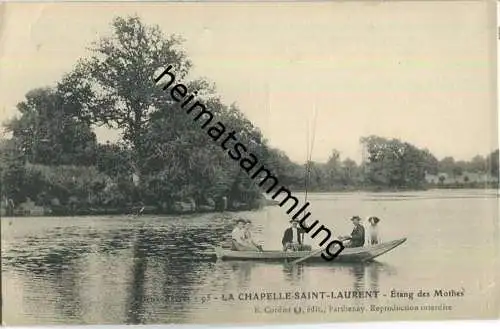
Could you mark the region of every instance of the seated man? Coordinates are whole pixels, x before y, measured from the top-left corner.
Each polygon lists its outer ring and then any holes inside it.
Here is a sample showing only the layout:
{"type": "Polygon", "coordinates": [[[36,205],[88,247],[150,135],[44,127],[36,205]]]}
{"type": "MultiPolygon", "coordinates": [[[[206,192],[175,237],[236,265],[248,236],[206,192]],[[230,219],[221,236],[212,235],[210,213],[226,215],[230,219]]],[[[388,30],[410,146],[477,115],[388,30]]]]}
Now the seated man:
{"type": "Polygon", "coordinates": [[[283,250],[285,251],[290,250],[295,251],[306,250],[310,250],[310,246],[304,246],[303,243],[302,236],[303,230],[298,227],[298,222],[295,220],[290,220],[291,227],[287,228],[284,233],[282,240],[283,250]]]}
{"type": "Polygon", "coordinates": [[[348,236],[340,237],[340,240],[349,240],[348,242],[343,245],[347,248],[361,247],[364,245],[365,241],[365,231],[364,227],[360,224],[361,220],[362,219],[358,216],[353,216],[351,219],[352,223],[353,221],[354,228],[350,236],[348,236]]]}

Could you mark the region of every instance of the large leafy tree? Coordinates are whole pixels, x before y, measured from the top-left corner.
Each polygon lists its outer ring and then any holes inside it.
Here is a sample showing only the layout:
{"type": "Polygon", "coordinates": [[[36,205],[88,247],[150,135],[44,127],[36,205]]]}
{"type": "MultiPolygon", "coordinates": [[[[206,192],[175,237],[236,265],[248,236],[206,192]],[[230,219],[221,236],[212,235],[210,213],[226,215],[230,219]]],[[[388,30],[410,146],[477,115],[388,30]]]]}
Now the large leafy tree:
{"type": "Polygon", "coordinates": [[[366,173],[368,181],[377,186],[396,188],[419,188],[423,186],[425,182],[425,172],[430,168],[434,168],[436,164],[435,160],[427,150],[421,150],[409,143],[401,141],[397,139],[387,139],[376,136],[369,136],[361,139],[368,153],[368,161],[366,164],[366,173]]]}
{"type": "MultiPolygon", "coordinates": [[[[224,106],[215,94],[215,87],[204,80],[187,80],[191,64],[186,55],[180,48],[183,40],[176,36],[165,36],[157,26],[145,26],[137,16],[124,18],[118,17],[112,21],[112,34],[92,44],[92,57],[82,60],[73,71],[64,78],[58,88],[66,91],[67,96],[84,105],[84,109],[81,113],[81,119],[87,122],[119,129],[123,132],[122,141],[130,155],[130,162],[139,180],[143,197],[152,201],[155,197],[160,200],[181,199],[192,197],[201,203],[206,196],[232,195],[236,198],[254,199],[260,193],[249,179],[227,155],[214,144],[196,122],[180,108],[179,104],[172,101],[167,93],[154,84],[153,78],[161,73],[162,68],[172,65],[176,80],[184,83],[190,91],[197,91],[204,103],[229,130],[235,130],[239,139],[264,161],[266,157],[266,147],[260,131],[234,106],[224,106]]],[[[100,158],[100,164],[108,161],[100,158]]]]}
{"type": "Polygon", "coordinates": [[[153,77],[168,65],[173,65],[177,79],[184,79],[191,65],[185,54],[179,47],[182,41],[178,36],[165,36],[158,26],[148,26],[143,24],[136,15],[128,18],[116,17],[112,23],[112,35],[102,38],[91,45],[92,57],[81,60],[73,72],[67,75],[61,84],[66,91],[86,107],[81,116],[92,123],[119,129],[123,132],[123,140],[132,151],[134,168],[140,179],[143,175],[143,161],[146,157],[144,145],[145,128],[151,118],[152,114],[158,111],[158,104],[166,101],[165,92],[154,84],[153,77]]]}
{"type": "MultiPolygon", "coordinates": [[[[151,189],[164,200],[174,199],[182,199],[188,196],[193,198],[198,203],[204,203],[209,198],[214,200],[227,195],[230,201],[250,203],[258,197],[260,193],[258,188],[241,169],[238,163],[230,158],[217,142],[212,141],[205,131],[199,128],[199,123],[193,121],[192,116],[188,115],[180,109],[178,104],[167,105],[163,106],[162,110],[152,114],[152,120],[148,123],[144,138],[148,156],[143,163],[149,174],[151,189]]],[[[203,100],[207,106],[224,125],[228,132],[234,130],[238,140],[246,145],[249,151],[257,155],[261,161],[269,158],[266,145],[260,133],[241,113],[235,106],[225,106],[216,96],[203,100]]]]}
{"type": "Polygon", "coordinates": [[[483,173],[487,171],[488,164],[486,158],[480,155],[476,155],[476,156],[472,158],[467,166],[467,170],[472,172],[483,173]]]}
{"type": "Polygon", "coordinates": [[[50,165],[92,165],[95,161],[96,143],[96,137],[88,123],[80,120],[79,116],[81,105],[66,97],[60,89],[40,88],[32,90],[26,94],[26,99],[18,104],[17,108],[21,115],[6,123],[7,130],[11,131],[25,157],[28,162],[50,165]]]}
{"type": "Polygon", "coordinates": [[[438,166],[439,172],[443,172],[445,173],[452,174],[454,169],[456,168],[455,158],[448,156],[440,160],[438,166]]]}

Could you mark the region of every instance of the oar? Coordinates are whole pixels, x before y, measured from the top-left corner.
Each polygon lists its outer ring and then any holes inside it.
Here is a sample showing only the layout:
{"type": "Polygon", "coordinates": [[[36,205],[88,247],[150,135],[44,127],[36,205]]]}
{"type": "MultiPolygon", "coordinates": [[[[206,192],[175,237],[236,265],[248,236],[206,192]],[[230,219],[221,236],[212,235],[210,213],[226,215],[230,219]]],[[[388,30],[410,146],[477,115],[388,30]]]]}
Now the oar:
{"type": "Polygon", "coordinates": [[[293,266],[299,263],[312,257],[317,255],[323,251],[324,251],[324,249],[320,249],[313,252],[308,255],[301,258],[290,263],[288,264],[292,266],[293,266]]]}
{"type": "MultiPolygon", "coordinates": [[[[319,249],[315,251],[314,251],[308,255],[301,258],[290,263],[288,263],[292,266],[304,261],[319,254],[326,249],[319,249]]],[[[345,238],[340,240],[341,242],[352,239],[349,237],[350,238],[345,238]]]]}

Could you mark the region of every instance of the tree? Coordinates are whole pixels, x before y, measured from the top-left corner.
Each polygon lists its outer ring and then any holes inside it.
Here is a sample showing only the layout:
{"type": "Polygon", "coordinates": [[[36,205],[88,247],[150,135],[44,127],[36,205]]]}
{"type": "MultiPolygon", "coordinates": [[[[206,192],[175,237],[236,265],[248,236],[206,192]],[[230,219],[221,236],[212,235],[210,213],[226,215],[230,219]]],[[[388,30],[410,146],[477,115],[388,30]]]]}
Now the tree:
{"type": "Polygon", "coordinates": [[[368,160],[365,165],[367,174],[368,181],[375,186],[395,188],[418,188],[422,187],[425,181],[425,172],[429,165],[429,159],[432,159],[429,151],[421,150],[411,144],[394,139],[391,140],[376,136],[362,137],[361,142],[364,146],[368,154],[368,160]]]}
{"type": "Polygon", "coordinates": [[[0,140],[0,169],[1,197],[11,198],[16,204],[25,201],[26,195],[23,188],[26,178],[26,171],[24,165],[25,161],[24,156],[20,151],[19,141],[12,139],[8,140],[0,140]]]}
{"type": "Polygon", "coordinates": [[[368,181],[375,186],[392,187],[397,187],[402,182],[401,171],[401,167],[397,160],[399,152],[398,147],[398,141],[394,140],[390,140],[377,136],[361,137],[361,142],[367,151],[368,155],[366,166],[366,172],[368,181]]]}
{"type": "Polygon", "coordinates": [[[142,161],[146,156],[143,149],[145,128],[153,113],[159,110],[159,104],[168,104],[168,99],[165,92],[155,85],[152,80],[156,73],[169,64],[173,66],[178,80],[182,80],[188,72],[191,65],[184,52],[176,48],[182,43],[182,39],[176,36],[165,36],[157,26],[145,26],[137,16],[124,18],[118,17],[112,21],[113,34],[94,43],[91,48],[94,54],[91,58],[81,60],[73,72],[66,76],[61,83],[62,87],[73,97],[85,105],[86,111],[82,114],[82,118],[98,125],[105,125],[111,128],[119,128],[123,133],[123,141],[132,149],[134,170],[141,179],[144,165],[142,161]]]}
{"type": "Polygon", "coordinates": [[[452,173],[454,168],[455,168],[455,161],[453,157],[446,157],[439,161],[438,167],[439,171],[440,172],[444,172],[450,174],[452,173]]]}
{"type": "MultiPolygon", "coordinates": [[[[239,141],[264,162],[273,156],[273,151],[269,150],[261,133],[239,110],[235,105],[225,106],[215,93],[215,86],[204,79],[190,80],[186,79],[192,64],[181,49],[182,39],[176,36],[165,36],[157,26],[145,26],[137,16],[114,19],[112,23],[112,35],[101,39],[92,45],[93,54],[91,58],[81,60],[74,70],[64,78],[59,87],[72,100],[84,105],[84,110],[80,111],[80,119],[85,122],[120,129],[122,133],[121,151],[109,149],[106,157],[99,157],[99,167],[112,175],[116,174],[109,171],[110,166],[105,164],[109,159],[127,153],[133,170],[139,179],[138,189],[149,200],[158,199],[169,200],[192,198],[200,202],[208,196],[232,195],[236,198],[252,200],[262,192],[248,176],[218,147],[181,107],[180,103],[172,101],[170,95],[152,81],[168,66],[172,64],[176,81],[186,85],[188,91],[197,92],[197,99],[202,101],[219,120],[237,132],[239,141]]],[[[123,167],[122,172],[129,170],[123,167]]]]}
{"type": "MultiPolygon", "coordinates": [[[[164,107],[160,111],[153,113],[145,128],[143,149],[146,156],[144,160],[144,168],[155,189],[161,193],[164,200],[181,200],[185,198],[193,198],[197,204],[206,202],[209,198],[214,200],[225,196],[229,196],[229,202],[251,203],[263,193],[233,159],[200,128],[198,124],[193,122],[192,117],[185,114],[181,109],[164,107]]],[[[256,155],[262,164],[270,162],[278,167],[268,167],[281,177],[283,173],[280,154],[268,148],[260,132],[241,113],[235,105],[225,106],[217,97],[210,97],[204,102],[224,125],[236,131],[238,140],[247,147],[248,151],[256,155]]]]}
{"type": "Polygon", "coordinates": [[[133,169],[131,166],[131,152],[125,147],[119,144],[112,144],[108,143],[99,145],[98,144],[96,160],[96,165],[99,171],[108,175],[113,178],[120,177],[129,177],[133,173],[133,169]]]}
{"type": "Polygon", "coordinates": [[[29,162],[50,165],[92,165],[95,161],[96,137],[88,124],[79,120],[78,116],[80,108],[77,104],[72,103],[60,90],[48,88],[40,88],[29,91],[26,95],[26,100],[18,104],[17,108],[22,115],[18,118],[14,118],[5,124],[7,130],[12,132],[14,138],[18,140],[21,149],[29,162]]]}
{"type": "Polygon", "coordinates": [[[328,176],[325,169],[326,169],[324,164],[319,163],[312,161],[308,161],[304,166],[305,171],[306,175],[305,176],[305,180],[304,184],[308,191],[324,191],[332,188],[328,180],[328,176]]]}
{"type": "Polygon", "coordinates": [[[427,149],[423,149],[425,150],[422,150],[423,162],[425,167],[425,171],[429,174],[433,174],[434,175],[438,174],[439,170],[439,162],[435,156],[427,149]]]}
{"type": "Polygon", "coordinates": [[[457,177],[462,175],[463,174],[463,170],[461,166],[455,166],[452,171],[453,175],[453,176],[457,177]]]}
{"type": "Polygon", "coordinates": [[[483,173],[486,172],[487,168],[487,162],[486,158],[480,155],[476,155],[476,156],[472,158],[467,167],[468,167],[467,170],[473,172],[479,173],[483,173]]]}
{"type": "Polygon", "coordinates": [[[347,158],[342,162],[343,176],[343,181],[345,185],[357,185],[358,172],[358,168],[356,162],[349,158],[347,158]]]}
{"type": "Polygon", "coordinates": [[[333,149],[330,156],[324,167],[327,176],[327,180],[326,184],[327,184],[329,188],[333,187],[339,183],[342,179],[341,173],[342,167],[341,169],[340,151],[333,149]]]}
{"type": "Polygon", "coordinates": [[[487,156],[486,161],[488,165],[489,173],[493,176],[497,178],[499,178],[500,174],[499,165],[499,150],[497,149],[489,155],[487,156]]]}
{"type": "Polygon", "coordinates": [[[290,188],[299,189],[303,189],[305,184],[304,177],[304,172],[302,166],[295,163],[290,160],[286,153],[279,149],[271,148],[266,145],[264,148],[265,153],[262,159],[265,159],[266,167],[269,168],[278,179],[281,184],[290,188]]]}

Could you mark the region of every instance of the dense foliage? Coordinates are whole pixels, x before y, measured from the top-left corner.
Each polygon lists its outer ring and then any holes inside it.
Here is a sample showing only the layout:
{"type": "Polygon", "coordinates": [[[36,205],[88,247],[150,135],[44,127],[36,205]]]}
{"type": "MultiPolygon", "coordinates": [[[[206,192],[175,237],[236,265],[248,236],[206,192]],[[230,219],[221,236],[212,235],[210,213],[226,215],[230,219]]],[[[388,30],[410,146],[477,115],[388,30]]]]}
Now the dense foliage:
{"type": "Polygon", "coordinates": [[[173,64],[178,79],[182,79],[222,121],[238,133],[238,138],[264,162],[273,155],[261,133],[236,107],[223,104],[215,92],[215,87],[205,80],[187,80],[191,64],[180,47],[183,40],[175,36],[166,36],[155,26],[146,26],[136,17],[114,19],[112,35],[100,39],[92,45],[93,56],[81,59],[74,68],[53,88],[37,89],[27,93],[26,100],[17,105],[21,115],[5,125],[14,137],[3,146],[2,177],[3,186],[2,194],[18,203],[30,198],[40,204],[58,204],[67,205],[70,201],[83,207],[104,207],[113,206],[127,208],[134,204],[145,204],[170,212],[177,202],[185,202],[199,206],[208,205],[213,207],[226,197],[230,208],[256,207],[262,192],[237,165],[222,152],[192,120],[179,110],[178,104],[172,102],[167,94],[151,82],[157,71],[169,64],[173,64]],[[122,131],[120,143],[99,145],[92,130],[93,126],[105,126],[122,131]],[[25,189],[34,184],[37,188],[25,189]]]}
{"type": "Polygon", "coordinates": [[[493,152],[486,157],[477,155],[469,161],[456,161],[451,157],[446,157],[439,161],[429,150],[419,148],[407,142],[375,136],[370,136],[359,139],[364,151],[363,160],[359,165],[350,158],[341,159],[340,153],[334,149],[326,163],[309,162],[303,166],[295,165],[287,171],[294,174],[296,178],[290,184],[295,190],[322,191],[363,190],[418,190],[432,187],[457,188],[474,188],[497,187],[500,174],[498,165],[499,151],[493,152]]]}
{"type": "Polygon", "coordinates": [[[216,92],[215,86],[204,80],[188,80],[191,63],[181,48],[182,40],[175,36],[165,36],[157,26],[146,26],[137,17],[115,18],[112,25],[113,34],[97,41],[92,45],[93,56],[81,59],[75,66],[54,88],[40,88],[29,91],[17,107],[20,115],[5,123],[6,129],[12,133],[12,138],[2,140],[0,146],[1,191],[3,200],[11,199],[16,205],[28,199],[57,211],[74,213],[86,209],[114,209],[118,212],[127,211],[139,204],[149,206],[161,212],[176,211],[179,202],[195,205],[194,210],[217,208],[226,197],[229,208],[237,209],[256,207],[263,192],[234,161],[197,126],[161,88],[155,87],[152,78],[167,64],[174,65],[176,74],[190,90],[196,90],[207,106],[227,127],[236,131],[241,142],[279,178],[281,184],[295,190],[324,191],[373,188],[382,189],[420,189],[426,186],[425,175],[443,173],[457,177],[465,172],[488,173],[498,178],[498,150],[485,158],[478,156],[467,162],[446,158],[439,161],[428,151],[398,140],[372,136],[360,139],[366,151],[364,162],[359,165],[351,159],[341,159],[340,153],[334,150],[326,163],[309,162],[304,165],[293,163],[284,152],[270,147],[258,128],[253,125],[236,106],[223,104],[216,92]],[[98,144],[93,128],[97,126],[106,126],[123,132],[118,143],[98,144]]]}

